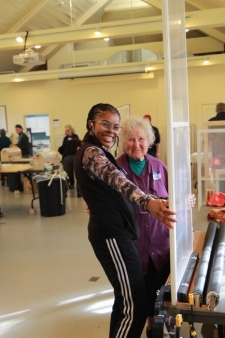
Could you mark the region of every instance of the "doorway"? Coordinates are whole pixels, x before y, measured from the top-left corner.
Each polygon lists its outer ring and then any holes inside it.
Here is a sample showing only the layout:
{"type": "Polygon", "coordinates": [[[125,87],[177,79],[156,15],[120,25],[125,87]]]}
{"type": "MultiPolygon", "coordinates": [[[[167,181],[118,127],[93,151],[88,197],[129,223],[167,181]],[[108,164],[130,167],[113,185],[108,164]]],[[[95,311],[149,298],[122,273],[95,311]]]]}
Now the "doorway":
{"type": "Polygon", "coordinates": [[[45,151],[49,151],[51,149],[50,138],[50,133],[49,118],[48,114],[39,114],[35,115],[26,115],[25,118],[25,123],[27,131],[27,135],[29,139],[31,150],[31,155],[35,155],[37,153],[45,151]]]}

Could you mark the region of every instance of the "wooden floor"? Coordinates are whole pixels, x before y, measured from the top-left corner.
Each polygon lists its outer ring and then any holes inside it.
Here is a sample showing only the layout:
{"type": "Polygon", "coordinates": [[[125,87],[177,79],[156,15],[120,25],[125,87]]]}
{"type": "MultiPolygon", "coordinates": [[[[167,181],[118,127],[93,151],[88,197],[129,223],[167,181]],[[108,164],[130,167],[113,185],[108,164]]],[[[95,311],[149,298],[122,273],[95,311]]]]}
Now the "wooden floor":
{"type": "MultiPolygon", "coordinates": [[[[0,202],[4,215],[0,220],[0,337],[11,338],[108,338],[109,319],[113,298],[113,292],[103,271],[93,253],[87,238],[87,226],[88,216],[84,211],[82,198],[77,198],[74,190],[70,190],[71,196],[67,198],[66,213],[60,216],[52,217],[41,217],[38,199],[34,203],[36,214],[29,214],[31,195],[23,193],[17,195],[4,186],[0,186],[0,202]]],[[[194,226],[195,230],[205,230],[207,226],[207,209],[203,208],[199,214],[195,209],[193,214],[194,226]]],[[[189,337],[188,324],[182,324],[182,337],[189,337]]],[[[201,337],[201,324],[197,324],[198,338],[201,337]]],[[[145,331],[141,337],[145,338],[145,331]]]]}

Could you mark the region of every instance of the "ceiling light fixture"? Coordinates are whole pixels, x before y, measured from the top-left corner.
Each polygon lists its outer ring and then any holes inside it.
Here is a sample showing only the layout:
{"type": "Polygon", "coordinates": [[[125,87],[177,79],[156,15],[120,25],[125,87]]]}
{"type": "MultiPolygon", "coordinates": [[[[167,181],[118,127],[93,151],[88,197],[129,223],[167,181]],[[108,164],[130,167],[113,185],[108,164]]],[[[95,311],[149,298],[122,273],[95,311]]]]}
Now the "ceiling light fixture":
{"type": "Polygon", "coordinates": [[[151,71],[152,70],[152,66],[150,65],[149,65],[145,67],[145,72],[147,73],[151,71]]]}
{"type": "Polygon", "coordinates": [[[105,36],[104,41],[109,41],[111,39],[108,37],[106,37],[105,36]]]}
{"type": "Polygon", "coordinates": [[[208,65],[209,63],[209,59],[207,57],[203,62],[204,65],[208,65]]]}
{"type": "Polygon", "coordinates": [[[22,80],[19,75],[15,75],[14,78],[14,82],[21,82],[22,80]]]}
{"type": "Polygon", "coordinates": [[[23,43],[24,41],[23,37],[19,36],[16,38],[16,41],[19,43],[23,43]]]}
{"type": "Polygon", "coordinates": [[[93,33],[97,36],[101,36],[101,34],[102,34],[100,29],[97,25],[95,32],[93,33]]]}
{"type": "Polygon", "coordinates": [[[40,49],[41,47],[41,45],[35,45],[34,48],[36,49],[40,49]]]}

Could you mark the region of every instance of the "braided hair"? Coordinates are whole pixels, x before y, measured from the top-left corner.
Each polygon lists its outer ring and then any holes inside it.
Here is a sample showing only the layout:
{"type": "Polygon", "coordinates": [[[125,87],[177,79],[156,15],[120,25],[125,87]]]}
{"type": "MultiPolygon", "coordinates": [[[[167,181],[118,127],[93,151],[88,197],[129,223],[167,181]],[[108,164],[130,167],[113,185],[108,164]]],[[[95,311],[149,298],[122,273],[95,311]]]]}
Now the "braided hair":
{"type": "Polygon", "coordinates": [[[86,129],[89,131],[91,130],[90,126],[88,122],[90,121],[94,121],[96,117],[97,116],[103,112],[106,111],[117,113],[120,118],[120,114],[118,110],[113,106],[107,103],[99,103],[95,105],[90,109],[90,110],[88,114],[86,125],[86,129]]]}

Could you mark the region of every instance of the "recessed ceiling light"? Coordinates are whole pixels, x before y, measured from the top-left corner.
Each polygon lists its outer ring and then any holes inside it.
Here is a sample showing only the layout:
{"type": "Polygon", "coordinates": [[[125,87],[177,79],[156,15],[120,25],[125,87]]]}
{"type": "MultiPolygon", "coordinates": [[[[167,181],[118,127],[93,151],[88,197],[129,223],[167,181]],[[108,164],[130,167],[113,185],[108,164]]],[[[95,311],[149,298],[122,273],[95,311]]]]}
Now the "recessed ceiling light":
{"type": "Polygon", "coordinates": [[[109,41],[111,39],[108,37],[106,37],[105,36],[104,41],[109,41]]]}
{"type": "Polygon", "coordinates": [[[19,75],[15,75],[14,78],[14,82],[21,82],[22,80],[19,75]]]}
{"type": "Polygon", "coordinates": [[[208,65],[209,63],[209,59],[205,59],[203,62],[204,65],[208,65]]]}
{"type": "Polygon", "coordinates": [[[16,38],[16,41],[19,43],[23,43],[24,41],[23,37],[19,36],[16,38]]]}
{"type": "Polygon", "coordinates": [[[41,45],[35,45],[34,49],[35,48],[36,49],[40,49],[41,47],[41,45]]]}

